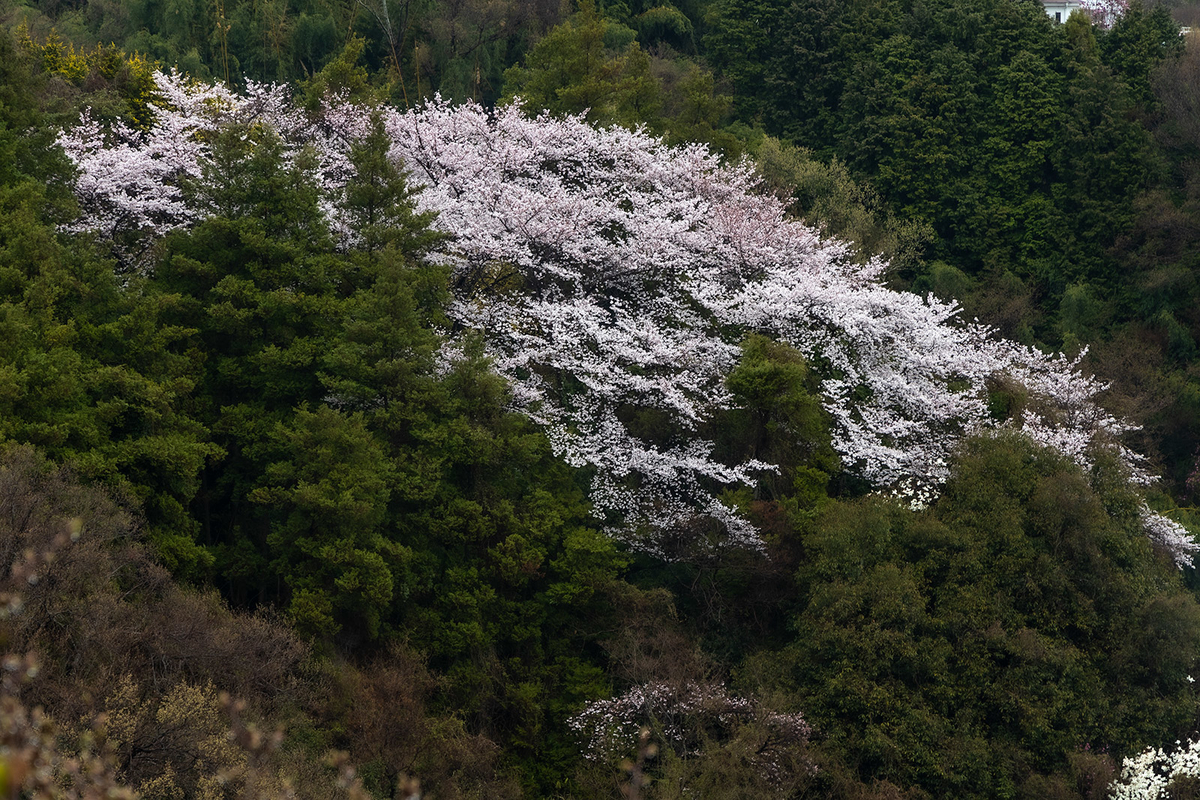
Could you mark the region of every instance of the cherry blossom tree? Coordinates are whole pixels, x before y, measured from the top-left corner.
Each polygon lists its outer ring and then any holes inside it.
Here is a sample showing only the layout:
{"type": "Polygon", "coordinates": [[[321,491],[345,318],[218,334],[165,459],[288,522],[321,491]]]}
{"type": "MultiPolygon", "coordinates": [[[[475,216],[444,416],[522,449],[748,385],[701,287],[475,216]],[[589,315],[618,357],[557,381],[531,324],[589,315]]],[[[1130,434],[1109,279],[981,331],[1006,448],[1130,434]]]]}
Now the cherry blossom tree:
{"type": "Polygon", "coordinates": [[[1103,29],[1110,29],[1116,22],[1129,8],[1129,0],[1083,0],[1082,5],[1083,10],[1088,14],[1094,24],[1103,29]]]}
{"type": "MultiPolygon", "coordinates": [[[[60,138],[80,172],[78,191],[83,214],[73,227],[113,239],[152,238],[195,222],[201,211],[187,202],[186,186],[200,174],[211,132],[230,124],[271,126],[290,148],[310,147],[320,168],[329,225],[345,248],[358,241],[342,200],[352,170],[350,147],[368,134],[376,110],[391,141],[390,157],[406,169],[418,211],[436,213],[435,227],[449,235],[435,256],[453,266],[454,322],[485,334],[496,368],[512,385],[512,405],[542,426],[560,457],[592,474],[591,501],[614,535],[665,557],[675,543],[762,547],[756,530],[721,495],[727,487],[752,484],[773,465],[753,460],[720,463],[703,427],[733,402],[724,380],[739,358],[742,337],[763,332],[801,352],[817,372],[836,447],[846,468],[920,506],[948,476],[947,457],[961,438],[998,424],[1012,427],[1090,467],[1097,449],[1117,450],[1134,479],[1148,480],[1135,455],[1120,447],[1126,426],[1094,402],[1104,386],[1080,373],[1077,362],[1002,340],[984,326],[962,322],[956,304],[887,289],[879,280],[886,264],[855,259],[848,247],[786,216],[780,200],[761,190],[750,164],[726,165],[701,145],[670,148],[642,132],[590,126],[580,118],[527,117],[517,105],[490,110],[435,100],[411,112],[366,109],[332,95],[312,118],[297,113],[279,88],[254,86],[244,95],[162,74],[155,123],[145,135],[124,129],[102,130],[87,118],[60,138]],[[998,383],[1022,386],[1024,407],[1010,419],[996,422],[988,413],[989,390],[998,383]],[[646,409],[654,411],[663,434],[650,441],[636,434],[628,421],[646,409]]],[[[1149,532],[1184,564],[1198,548],[1182,527],[1144,509],[1149,532]]]]}

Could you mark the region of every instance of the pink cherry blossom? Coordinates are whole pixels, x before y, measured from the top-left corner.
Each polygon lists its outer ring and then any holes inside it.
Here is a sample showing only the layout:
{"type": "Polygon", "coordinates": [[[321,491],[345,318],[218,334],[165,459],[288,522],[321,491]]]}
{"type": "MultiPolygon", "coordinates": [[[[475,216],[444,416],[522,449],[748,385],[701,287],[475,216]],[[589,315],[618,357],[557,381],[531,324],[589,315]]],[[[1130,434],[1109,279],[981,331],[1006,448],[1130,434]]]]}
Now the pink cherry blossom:
{"type": "Polygon", "coordinates": [[[1083,0],[1081,7],[1087,13],[1095,25],[1104,29],[1110,29],[1129,9],[1129,0],[1083,0]]]}

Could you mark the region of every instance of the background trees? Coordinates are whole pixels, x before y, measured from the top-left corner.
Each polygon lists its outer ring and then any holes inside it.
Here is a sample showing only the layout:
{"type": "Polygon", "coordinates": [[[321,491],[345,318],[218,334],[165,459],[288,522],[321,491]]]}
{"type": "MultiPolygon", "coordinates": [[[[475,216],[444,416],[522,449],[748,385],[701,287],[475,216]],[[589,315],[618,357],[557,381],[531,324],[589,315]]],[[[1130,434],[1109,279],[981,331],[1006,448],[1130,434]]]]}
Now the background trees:
{"type": "Polygon", "coordinates": [[[941,5],[782,3],[760,8],[724,2],[713,5],[714,22],[709,38],[711,56],[737,88],[738,114],[795,143],[837,156],[862,175],[868,175],[901,216],[926,221],[938,233],[929,253],[973,274],[1009,270],[1055,299],[1070,281],[1105,281],[1113,266],[1102,251],[1128,220],[1133,197],[1149,184],[1152,159],[1143,127],[1125,110],[1144,94],[1130,70],[1148,69],[1176,51],[1175,38],[1156,34],[1159,44],[1138,54],[1116,43],[1148,17],[1139,7],[1102,39],[1142,66],[1126,68],[1106,61],[1087,33],[1073,33],[1083,20],[1056,29],[1037,4],[1009,2],[941,5]],[[780,21],[781,36],[745,23],[757,13],[780,21]],[[763,81],[755,81],[747,63],[772,65],[763,81]]]}
{"type": "Polygon", "coordinates": [[[1130,522],[1134,509],[1100,470],[1088,478],[1071,466],[1016,439],[986,437],[967,444],[942,497],[926,514],[911,516],[868,502],[829,510],[804,540],[808,559],[797,575],[806,606],[793,623],[798,636],[778,665],[815,726],[858,774],[921,787],[933,797],[992,796],[999,786],[1019,796],[1087,796],[1095,764],[1083,765],[1104,743],[1124,751],[1138,749],[1134,742],[1192,725],[1190,676],[1197,644],[1166,645],[1177,634],[1193,636],[1200,608],[1157,564],[1130,522]]]}

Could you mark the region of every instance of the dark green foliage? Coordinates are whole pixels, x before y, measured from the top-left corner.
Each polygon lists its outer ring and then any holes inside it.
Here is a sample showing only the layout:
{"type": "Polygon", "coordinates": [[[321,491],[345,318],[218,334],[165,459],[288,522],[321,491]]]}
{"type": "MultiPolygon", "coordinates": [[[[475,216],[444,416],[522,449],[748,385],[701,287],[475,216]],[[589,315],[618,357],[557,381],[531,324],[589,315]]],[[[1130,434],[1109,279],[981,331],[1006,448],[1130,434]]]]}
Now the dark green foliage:
{"type": "Polygon", "coordinates": [[[104,482],[142,506],[150,525],[150,537],[168,565],[195,576],[208,559],[193,544],[194,524],[184,510],[195,490],[197,472],[205,457],[215,452],[202,425],[188,414],[187,400],[197,377],[195,358],[181,345],[190,332],[165,322],[175,309],[174,299],[154,296],[139,278],[115,276],[112,264],[98,257],[85,242],[62,243],[52,227],[72,208],[65,198],[67,172],[61,152],[49,147],[50,132],[42,125],[30,76],[5,39],[0,37],[1,64],[0,105],[0,219],[0,341],[0,440],[34,445],[55,460],[71,464],[84,478],[104,482]]]}
{"type": "Polygon", "coordinates": [[[1195,693],[1187,679],[1200,651],[1200,606],[1181,586],[1168,560],[1152,552],[1138,520],[1135,501],[1117,482],[1098,476],[1096,486],[1064,459],[1014,438],[992,437],[972,440],[958,459],[944,495],[929,512],[915,516],[879,499],[835,506],[803,541],[809,558],[798,573],[807,608],[793,620],[797,639],[778,663],[788,665],[787,683],[825,738],[825,746],[867,782],[883,778],[901,786],[920,786],[934,798],[1006,797],[1051,775],[1069,791],[1063,797],[1081,797],[1069,755],[1083,751],[1135,752],[1147,743],[1174,740],[1192,725],[1195,693]]]}
{"type": "Polygon", "coordinates": [[[300,84],[302,92],[299,101],[311,115],[317,113],[327,94],[343,94],[347,100],[368,104],[378,101],[377,92],[370,84],[368,71],[360,62],[366,43],[362,38],[356,36],[350,38],[337,56],[329,61],[322,69],[300,84]]]}
{"type": "Polygon", "coordinates": [[[586,523],[587,508],[569,470],[554,461],[545,438],[521,418],[502,410],[505,390],[499,379],[485,372],[485,362],[476,354],[458,364],[435,388],[423,415],[406,420],[398,408],[378,417],[385,436],[394,443],[398,475],[390,521],[395,536],[413,551],[411,565],[397,585],[396,625],[410,633],[448,675],[447,700],[468,714],[474,727],[509,741],[524,754],[543,741],[539,771],[551,774],[571,755],[570,743],[546,727],[549,718],[560,720],[603,686],[603,677],[586,652],[595,635],[579,623],[586,616],[604,612],[603,594],[623,562],[612,542],[586,523]]]}
{"type": "Polygon", "coordinates": [[[347,225],[360,239],[357,249],[373,260],[381,248],[391,246],[413,258],[427,252],[439,237],[430,230],[433,214],[415,214],[415,201],[411,198],[404,177],[388,156],[390,144],[379,115],[372,117],[369,135],[351,147],[350,159],[355,171],[345,190],[344,204],[347,211],[347,225]]]}
{"type": "MultiPolygon", "coordinates": [[[[44,88],[44,80],[34,74],[25,56],[14,42],[10,31],[0,32],[0,194],[4,214],[25,218],[29,221],[63,222],[73,213],[74,203],[69,184],[71,169],[63,153],[52,145],[55,137],[43,114],[39,94],[44,88]]],[[[0,242],[5,242],[11,237],[5,236],[0,242]]]]}
{"type": "Polygon", "coordinates": [[[1100,41],[1101,58],[1129,86],[1133,100],[1145,111],[1154,111],[1158,102],[1151,88],[1151,77],[1161,63],[1178,57],[1185,50],[1185,41],[1179,34],[1179,27],[1172,19],[1166,6],[1159,4],[1149,6],[1140,0],[1135,0],[1100,41]]]}
{"type": "Polygon", "coordinates": [[[591,122],[630,124],[656,120],[660,103],[657,86],[649,72],[649,59],[633,40],[633,31],[600,17],[592,2],[588,0],[570,20],[554,29],[529,52],[522,67],[514,67],[504,75],[507,99],[521,97],[531,114],[546,109],[555,114],[586,114],[591,122]]]}
{"type": "Polygon", "coordinates": [[[276,430],[273,443],[280,459],[265,467],[265,486],[250,493],[250,500],[269,505],[280,518],[267,540],[274,559],[272,568],[285,579],[289,592],[288,613],[300,631],[308,636],[331,637],[340,631],[346,618],[362,626],[369,637],[375,638],[392,601],[395,569],[403,563],[407,549],[383,537],[381,530],[390,493],[391,469],[383,448],[366,429],[360,413],[349,417],[323,405],[314,412],[299,408],[292,422],[276,430]]]}
{"type": "Polygon", "coordinates": [[[778,473],[764,477],[756,490],[759,498],[791,505],[789,510],[796,514],[819,505],[819,497],[811,494],[812,486],[823,488],[829,477],[840,469],[839,459],[829,443],[828,423],[803,357],[792,349],[759,335],[753,335],[744,342],[742,360],[727,378],[727,386],[736,398],[738,409],[729,413],[718,423],[732,460],[758,459],[779,466],[778,473]]]}
{"type": "Polygon", "coordinates": [[[131,287],[119,289],[110,267],[84,254],[73,263],[43,262],[38,274],[0,299],[0,320],[6,345],[0,368],[3,386],[1,438],[36,445],[53,458],[73,465],[85,477],[106,482],[140,502],[151,524],[151,537],[168,564],[184,573],[195,569],[207,560],[192,544],[194,525],[184,510],[196,488],[196,475],[206,456],[214,452],[203,427],[187,414],[186,399],[195,382],[195,367],[191,357],[178,351],[188,332],[163,323],[171,305],[131,287]]]}
{"type": "Polygon", "coordinates": [[[245,505],[245,498],[257,487],[277,425],[290,417],[297,405],[320,402],[325,394],[317,372],[329,338],[336,333],[341,301],[346,295],[344,259],[335,257],[315,206],[316,191],[301,170],[284,166],[278,140],[269,136],[256,147],[249,131],[230,129],[217,144],[215,155],[195,193],[219,215],[170,241],[162,262],[156,269],[154,285],[166,295],[177,297],[177,322],[195,330],[194,348],[204,355],[204,375],[197,397],[197,412],[225,453],[224,461],[210,463],[197,501],[206,542],[233,548],[238,572],[264,570],[263,563],[247,562],[246,543],[265,541],[266,530],[254,507],[245,505]]]}
{"type": "Polygon", "coordinates": [[[503,92],[506,70],[516,64],[548,29],[559,22],[569,8],[553,0],[496,3],[489,0],[464,0],[461,2],[428,4],[420,24],[419,42],[407,52],[413,59],[420,86],[409,86],[414,95],[429,97],[436,91],[446,98],[456,101],[472,100],[488,105],[494,104],[503,92]]]}
{"type": "Polygon", "coordinates": [[[227,218],[245,226],[248,237],[275,239],[280,245],[317,250],[328,249],[327,232],[316,206],[319,192],[312,175],[316,162],[302,153],[292,164],[285,156],[284,144],[272,130],[251,126],[229,126],[221,130],[213,144],[211,157],[202,162],[202,178],[190,186],[191,201],[203,217],[227,218]]]}
{"type": "MultiPolygon", "coordinates": [[[[771,137],[764,137],[753,153],[760,172],[768,188],[788,204],[788,210],[823,232],[854,244],[861,259],[883,256],[896,272],[913,273],[922,264],[925,251],[935,235],[927,223],[916,220],[901,220],[888,207],[882,196],[870,184],[854,179],[845,164],[836,158],[826,162],[816,157],[811,150],[787,144],[771,137]]],[[[951,289],[933,289],[938,297],[965,297],[964,289],[957,285],[951,289]]]]}
{"type": "Polygon", "coordinates": [[[653,32],[668,24],[690,37],[690,20],[674,7],[660,6],[631,18],[626,10],[608,8],[602,15],[591,1],[581,3],[579,11],[544,37],[526,55],[522,64],[505,71],[505,103],[519,98],[530,115],[546,110],[554,114],[584,114],[592,122],[645,128],[664,137],[669,143],[702,142],[734,159],[742,152],[745,143],[737,136],[722,128],[731,99],[720,92],[711,72],[699,64],[663,49],[662,38],[653,32]],[[652,51],[642,47],[651,45],[658,37],[661,43],[652,51]],[[642,35],[628,25],[638,26],[642,35]]]}
{"type": "Polygon", "coordinates": [[[1057,299],[1071,281],[1113,279],[1114,265],[1103,249],[1130,221],[1133,198],[1153,178],[1153,159],[1144,129],[1130,114],[1142,91],[1131,83],[1137,70],[1152,70],[1171,48],[1150,52],[1113,44],[1130,62],[1115,74],[1079,41],[1092,35],[1081,19],[1056,29],[1038,4],[995,0],[914,4],[882,0],[867,2],[723,0],[713,5],[714,20],[706,41],[711,58],[737,89],[735,107],[744,120],[760,122],[770,134],[844,161],[856,176],[867,176],[900,218],[928,223],[936,233],[931,254],[973,274],[1005,269],[1034,284],[1038,292],[1057,299]]]}
{"type": "Polygon", "coordinates": [[[303,154],[289,166],[278,140],[255,129],[226,131],[193,192],[214,216],[170,239],[152,280],[205,357],[194,408],[224,454],[207,462],[192,508],[217,559],[220,582],[237,602],[278,602],[298,630],[323,646],[354,652],[402,640],[419,649],[443,678],[440,708],[463,716],[471,731],[504,742],[511,759],[530,757],[522,774],[532,787],[559,782],[576,755],[562,723],[582,702],[607,690],[594,642],[606,618],[606,592],[625,562],[613,543],[591,524],[576,474],[554,458],[547,441],[526,419],[505,410],[507,387],[490,369],[477,342],[451,350],[438,332],[449,297],[448,271],[423,259],[436,238],[414,205],[402,176],[385,158],[387,143],[378,120],[351,153],[359,174],[340,198],[357,246],[338,253],[318,213],[303,154]]]}

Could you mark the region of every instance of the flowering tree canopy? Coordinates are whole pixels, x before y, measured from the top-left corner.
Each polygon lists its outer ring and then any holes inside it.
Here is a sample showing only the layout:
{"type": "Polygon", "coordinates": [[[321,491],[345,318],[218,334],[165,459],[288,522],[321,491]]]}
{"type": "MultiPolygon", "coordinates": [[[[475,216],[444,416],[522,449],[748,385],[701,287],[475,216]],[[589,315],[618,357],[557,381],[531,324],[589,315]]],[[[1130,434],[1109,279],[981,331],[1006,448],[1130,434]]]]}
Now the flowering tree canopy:
{"type": "Polygon", "coordinates": [[[1097,26],[1106,29],[1111,28],[1129,9],[1129,0],[1084,0],[1082,7],[1097,26]]]}
{"type": "MultiPolygon", "coordinates": [[[[342,201],[353,167],[350,150],[379,119],[391,142],[390,157],[407,170],[419,212],[436,212],[435,227],[449,235],[434,256],[451,264],[456,299],[450,313],[458,327],[483,332],[498,370],[512,385],[512,404],[542,426],[560,457],[592,474],[591,501],[614,534],[660,555],[667,533],[707,531],[726,544],[761,548],[757,531],[720,495],[725,487],[751,484],[773,465],[752,459],[722,464],[703,429],[732,399],[724,380],[739,358],[742,338],[763,332],[803,354],[820,377],[823,401],[844,466],[885,491],[905,488],[918,503],[947,478],[947,456],[961,438],[991,426],[1011,426],[1089,466],[1099,447],[1117,450],[1135,479],[1147,477],[1117,439],[1128,428],[1094,403],[1104,386],[1078,372],[1077,362],[999,339],[985,326],[960,322],[955,304],[890,290],[878,280],[886,264],[857,262],[847,247],[786,216],[779,200],[760,190],[750,165],[727,166],[702,146],[669,148],[640,131],[592,128],[580,118],[527,118],[516,105],[493,110],[436,101],[408,113],[364,108],[330,96],[315,116],[301,115],[280,88],[252,85],[244,95],[161,74],[154,123],[145,134],[121,128],[104,131],[87,118],[59,139],[79,169],[78,194],[83,212],[73,229],[92,230],[113,241],[131,266],[151,270],[148,243],[208,214],[191,189],[202,176],[214,131],[239,125],[248,138],[268,129],[291,152],[315,155],[329,228],[346,247],[355,245],[358,234],[342,201]],[[991,389],[1019,385],[1024,399],[1017,412],[1000,421],[988,414],[991,389]],[[644,410],[653,410],[667,434],[652,443],[634,434],[628,420],[644,410]]],[[[1146,510],[1149,531],[1185,564],[1197,547],[1181,527],[1146,510]]]]}

